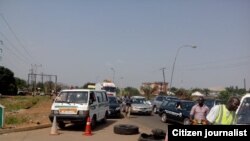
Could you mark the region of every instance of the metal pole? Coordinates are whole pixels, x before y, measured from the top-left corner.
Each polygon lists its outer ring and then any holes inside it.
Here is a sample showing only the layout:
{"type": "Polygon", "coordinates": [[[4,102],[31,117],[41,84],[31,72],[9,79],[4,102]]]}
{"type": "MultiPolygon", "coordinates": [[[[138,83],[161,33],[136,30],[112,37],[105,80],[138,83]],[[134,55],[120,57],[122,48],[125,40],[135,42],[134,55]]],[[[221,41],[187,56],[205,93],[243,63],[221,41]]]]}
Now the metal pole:
{"type": "Polygon", "coordinates": [[[172,70],[170,84],[169,91],[171,91],[172,85],[173,76],[175,67],[175,65],[177,58],[178,55],[180,50],[181,49],[185,47],[197,48],[195,47],[197,46],[189,45],[184,45],[180,47],[179,47],[176,53],[173,65],[172,70]]]}
{"type": "Polygon", "coordinates": [[[115,82],[115,70],[112,66],[111,70],[113,71],[113,82],[115,82]]]}

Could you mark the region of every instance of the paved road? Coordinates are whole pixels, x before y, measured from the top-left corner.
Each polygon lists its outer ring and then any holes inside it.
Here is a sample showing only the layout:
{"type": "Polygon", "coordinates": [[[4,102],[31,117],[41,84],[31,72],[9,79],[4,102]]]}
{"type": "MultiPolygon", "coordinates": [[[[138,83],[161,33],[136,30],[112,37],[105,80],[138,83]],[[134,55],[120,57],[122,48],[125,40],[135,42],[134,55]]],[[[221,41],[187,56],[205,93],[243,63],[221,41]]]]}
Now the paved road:
{"type": "Polygon", "coordinates": [[[153,116],[141,115],[132,115],[130,119],[131,120],[135,122],[136,123],[140,123],[140,124],[145,126],[151,129],[153,129],[158,128],[166,131],[168,123],[165,123],[161,122],[159,115],[155,114],[151,115],[153,116]]]}
{"type": "Polygon", "coordinates": [[[135,123],[135,122],[129,119],[124,118],[122,119],[109,119],[106,124],[102,124],[97,127],[94,131],[92,131],[93,135],[91,136],[87,136],[83,135],[84,131],[83,133],[84,128],[82,127],[70,127],[64,130],[59,130],[57,131],[61,134],[57,135],[50,135],[51,131],[52,128],[46,128],[28,131],[20,132],[9,133],[0,135],[0,141],[79,141],[77,140],[82,141],[82,140],[87,141],[99,141],[103,140],[124,141],[135,141],[139,139],[140,134],[130,135],[124,135],[114,134],[113,129],[114,125],[121,124],[130,124],[135,125],[139,127],[139,132],[142,133],[150,133],[151,131],[152,130],[139,123],[135,123]]]}

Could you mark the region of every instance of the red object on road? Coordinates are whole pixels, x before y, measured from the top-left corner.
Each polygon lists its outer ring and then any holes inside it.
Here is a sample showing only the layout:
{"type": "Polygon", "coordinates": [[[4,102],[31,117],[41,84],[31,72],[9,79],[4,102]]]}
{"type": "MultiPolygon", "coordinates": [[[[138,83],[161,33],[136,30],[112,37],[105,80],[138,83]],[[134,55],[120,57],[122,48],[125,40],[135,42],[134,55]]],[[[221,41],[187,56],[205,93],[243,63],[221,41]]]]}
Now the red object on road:
{"type": "Polygon", "coordinates": [[[89,116],[87,119],[86,128],[85,126],[85,131],[84,135],[89,136],[93,135],[92,134],[91,127],[91,121],[89,116]]]}

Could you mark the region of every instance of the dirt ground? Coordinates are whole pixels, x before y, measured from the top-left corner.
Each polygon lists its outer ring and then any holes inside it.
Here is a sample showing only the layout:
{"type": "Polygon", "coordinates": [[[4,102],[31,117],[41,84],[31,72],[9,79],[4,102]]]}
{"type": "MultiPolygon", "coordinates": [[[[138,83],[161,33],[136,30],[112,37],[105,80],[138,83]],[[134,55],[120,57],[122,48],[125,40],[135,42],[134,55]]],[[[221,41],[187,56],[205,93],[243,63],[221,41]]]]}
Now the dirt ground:
{"type": "Polygon", "coordinates": [[[5,124],[4,129],[15,128],[19,128],[32,126],[41,124],[45,124],[50,123],[50,121],[48,117],[49,116],[52,103],[52,98],[51,100],[45,101],[40,102],[34,106],[28,109],[22,109],[14,113],[10,113],[13,114],[15,114],[15,116],[24,116],[28,118],[29,120],[26,122],[22,124],[18,125],[6,125],[5,124]]]}

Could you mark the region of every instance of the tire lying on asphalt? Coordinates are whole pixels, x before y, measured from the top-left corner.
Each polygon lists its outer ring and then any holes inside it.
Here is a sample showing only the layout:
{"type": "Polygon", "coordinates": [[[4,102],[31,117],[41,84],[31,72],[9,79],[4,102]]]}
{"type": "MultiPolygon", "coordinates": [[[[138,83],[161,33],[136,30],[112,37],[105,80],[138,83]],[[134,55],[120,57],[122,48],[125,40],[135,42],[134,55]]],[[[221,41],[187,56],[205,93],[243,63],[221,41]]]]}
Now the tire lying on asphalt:
{"type": "Polygon", "coordinates": [[[154,137],[154,135],[150,134],[142,133],[138,139],[138,141],[164,141],[164,139],[159,139],[154,137]]]}
{"type": "Polygon", "coordinates": [[[161,129],[155,128],[157,129],[152,129],[152,132],[155,139],[165,139],[166,133],[167,132],[161,129]]]}
{"type": "Polygon", "coordinates": [[[117,124],[119,125],[115,125],[113,129],[114,129],[114,133],[118,134],[127,135],[138,134],[139,133],[139,129],[138,126],[127,124],[117,124]]]}

